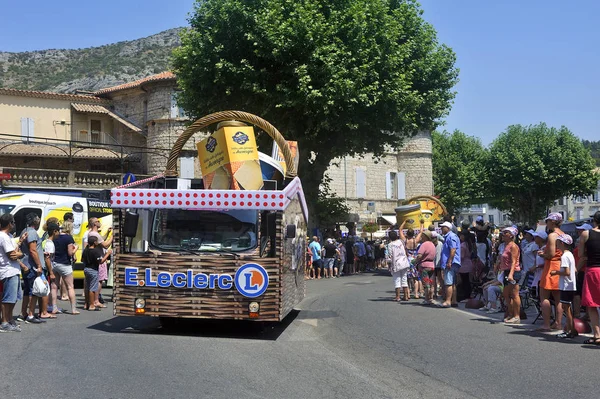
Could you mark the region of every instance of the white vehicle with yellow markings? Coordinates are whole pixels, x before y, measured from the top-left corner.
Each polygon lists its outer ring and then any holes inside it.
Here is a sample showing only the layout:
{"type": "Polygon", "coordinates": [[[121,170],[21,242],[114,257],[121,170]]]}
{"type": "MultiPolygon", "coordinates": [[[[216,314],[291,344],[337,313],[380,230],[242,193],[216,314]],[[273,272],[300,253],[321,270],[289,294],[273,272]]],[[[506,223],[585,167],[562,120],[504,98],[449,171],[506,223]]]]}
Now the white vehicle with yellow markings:
{"type": "Polygon", "coordinates": [[[108,228],[112,226],[112,210],[108,201],[92,198],[69,196],[47,193],[11,193],[0,195],[0,215],[7,213],[14,215],[16,225],[15,234],[16,238],[26,228],[26,215],[33,212],[39,216],[42,222],[38,232],[41,238],[44,232],[42,227],[48,218],[55,217],[59,220],[59,225],[62,225],[65,213],[72,212],[74,219],[74,229],[72,234],[78,249],[75,255],[74,274],[74,279],[83,279],[83,266],[81,262],[81,255],[84,235],[87,229],[88,220],[91,216],[99,218],[102,224],[101,234],[106,235],[108,228]]]}

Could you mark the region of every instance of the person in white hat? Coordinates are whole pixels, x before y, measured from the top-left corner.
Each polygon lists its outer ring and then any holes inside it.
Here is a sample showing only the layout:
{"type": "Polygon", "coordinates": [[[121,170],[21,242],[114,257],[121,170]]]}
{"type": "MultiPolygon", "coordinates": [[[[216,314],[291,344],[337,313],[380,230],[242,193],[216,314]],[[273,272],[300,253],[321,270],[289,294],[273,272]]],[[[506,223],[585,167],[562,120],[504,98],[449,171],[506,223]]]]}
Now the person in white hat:
{"type": "Polygon", "coordinates": [[[571,308],[576,289],[576,265],[574,257],[570,250],[573,240],[568,234],[562,234],[557,237],[557,248],[563,252],[561,259],[561,266],[559,271],[553,270],[551,273],[559,276],[560,300],[565,311],[566,320],[564,332],[557,335],[557,338],[575,338],[578,334],[574,327],[573,320],[573,316],[571,308]]]}
{"type": "Polygon", "coordinates": [[[457,235],[452,231],[453,227],[452,223],[446,221],[440,225],[444,239],[442,250],[441,260],[442,270],[445,288],[445,300],[440,304],[438,306],[443,308],[458,307],[456,300],[456,274],[460,268],[461,252],[460,248],[461,244],[457,235]]]}

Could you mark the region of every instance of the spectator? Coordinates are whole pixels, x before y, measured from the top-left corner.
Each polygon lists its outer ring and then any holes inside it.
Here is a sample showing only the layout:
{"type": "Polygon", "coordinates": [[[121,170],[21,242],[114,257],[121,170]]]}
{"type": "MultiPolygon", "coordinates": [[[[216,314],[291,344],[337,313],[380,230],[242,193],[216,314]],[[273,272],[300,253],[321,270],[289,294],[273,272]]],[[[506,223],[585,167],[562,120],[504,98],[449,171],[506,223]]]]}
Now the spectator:
{"type": "Polygon", "coordinates": [[[364,271],[366,262],[366,248],[363,239],[357,237],[354,245],[353,250],[355,262],[355,270],[357,273],[361,273],[364,271]]]}
{"type": "MultiPolygon", "coordinates": [[[[306,245],[306,267],[305,278],[308,279],[314,279],[315,277],[315,271],[313,267],[312,258],[312,253],[310,249],[309,245],[306,245]]],[[[307,242],[310,240],[307,236],[307,242]]]]}
{"type": "Polygon", "coordinates": [[[534,270],[529,270],[534,273],[534,279],[532,282],[532,287],[535,291],[534,296],[539,298],[539,283],[541,279],[542,274],[545,263],[544,257],[539,255],[540,251],[544,252],[547,241],[548,236],[546,232],[534,232],[534,239],[539,249],[536,254],[536,261],[534,270]]]}
{"type": "MultiPolygon", "coordinates": [[[[576,277],[576,291],[575,295],[573,299],[573,311],[574,317],[579,318],[581,311],[581,297],[583,285],[585,274],[585,263],[583,263],[580,269],[577,270],[576,277]]],[[[576,229],[578,237],[574,245],[573,255],[577,266],[579,263],[579,242],[581,238],[583,231],[589,230],[593,228],[590,224],[585,223],[580,226],[576,226],[576,229]]]]}
{"type": "Polygon", "coordinates": [[[461,243],[461,266],[459,270],[460,280],[460,292],[457,293],[457,300],[459,301],[470,298],[471,294],[471,276],[474,271],[474,268],[472,256],[476,249],[472,243],[470,238],[471,234],[468,230],[461,230],[458,235],[461,243]]]}
{"type": "MultiPolygon", "coordinates": [[[[522,264],[522,270],[531,273],[535,273],[537,253],[540,249],[535,239],[535,231],[531,230],[527,230],[523,233],[525,234],[525,238],[522,242],[526,242],[528,243],[522,246],[521,258],[522,264]]],[[[522,273],[523,277],[525,273],[522,273]]]]}
{"type": "Polygon", "coordinates": [[[348,238],[345,243],[346,251],[346,273],[351,275],[355,273],[354,246],[354,241],[352,237],[348,235],[348,238]]]}
{"type": "Polygon", "coordinates": [[[434,299],[437,299],[437,295],[445,295],[443,289],[444,287],[442,273],[441,255],[442,253],[443,243],[440,239],[440,235],[436,232],[432,230],[432,242],[434,243],[436,250],[436,255],[434,261],[434,267],[435,265],[434,274],[434,279],[433,283],[434,293],[434,299]],[[438,283],[440,288],[441,291],[438,291],[438,283]]]}
{"type": "Polygon", "coordinates": [[[415,236],[415,231],[411,228],[407,229],[406,236],[403,234],[403,230],[406,220],[401,224],[399,231],[399,238],[403,241],[408,259],[411,265],[407,276],[409,285],[410,288],[412,286],[415,299],[419,299],[422,288],[420,282],[420,277],[416,267],[413,262],[416,257],[418,248],[418,242],[415,236]]]}
{"type": "Polygon", "coordinates": [[[112,250],[108,249],[105,254],[102,247],[96,243],[98,239],[95,235],[88,235],[88,245],[82,254],[82,259],[84,266],[84,274],[85,278],[84,285],[84,290],[85,302],[84,309],[91,311],[100,310],[98,299],[99,283],[98,274],[99,266],[106,261],[112,252],[112,250]]]}
{"type": "Polygon", "coordinates": [[[559,272],[562,253],[556,246],[556,238],[564,233],[560,228],[562,221],[562,215],[559,213],[550,213],[546,219],[548,238],[547,243],[543,252],[537,253],[545,258],[545,263],[540,282],[540,298],[542,310],[543,322],[543,326],[537,331],[547,332],[556,329],[562,329],[562,306],[560,302],[559,280],[557,275],[552,275],[550,272],[554,270],[559,272]],[[556,309],[555,320],[555,325],[550,325],[551,308],[550,297],[553,297],[556,309]]]}
{"type": "Polygon", "coordinates": [[[558,249],[562,251],[560,271],[553,270],[551,273],[559,276],[560,300],[563,305],[566,318],[564,332],[556,336],[561,339],[568,338],[575,338],[578,334],[574,327],[573,319],[572,306],[575,290],[576,292],[576,266],[574,257],[569,249],[573,242],[572,238],[566,234],[562,234],[557,237],[556,245],[558,249]]]}
{"type": "MultiPolygon", "coordinates": [[[[44,227],[46,239],[42,244],[44,252],[44,261],[47,267],[52,268],[55,275],[55,278],[51,280],[51,286],[55,285],[56,279],[56,272],[54,267],[55,247],[54,240],[58,237],[60,229],[58,223],[48,220],[44,227]]],[[[48,307],[48,311],[52,315],[63,312],[58,307],[56,300],[56,296],[51,296],[48,307]]],[[[53,219],[58,219],[54,218],[50,218],[53,219]]]]}
{"type": "Polygon", "coordinates": [[[322,252],[321,246],[318,241],[318,237],[312,236],[312,241],[309,245],[309,249],[311,253],[312,257],[312,261],[313,267],[317,276],[317,279],[321,279],[321,271],[323,268],[323,262],[321,258],[321,250],[322,252]]]}
{"type": "Polygon", "coordinates": [[[13,311],[21,293],[20,286],[20,274],[27,275],[29,271],[28,267],[17,260],[23,256],[19,248],[22,242],[26,239],[25,235],[21,236],[17,246],[15,246],[10,233],[15,227],[15,223],[13,215],[6,213],[0,216],[0,281],[3,287],[1,310],[2,315],[0,328],[0,332],[20,332],[21,330],[13,318],[13,311]]]}
{"type": "Polygon", "coordinates": [[[44,318],[55,318],[56,316],[47,314],[47,297],[40,297],[39,299],[33,295],[32,290],[35,279],[43,274],[53,279],[52,271],[44,261],[44,254],[42,248],[42,241],[37,232],[40,226],[41,220],[37,214],[32,212],[26,215],[27,228],[21,234],[22,237],[26,232],[27,236],[20,246],[20,250],[24,255],[23,263],[29,268],[29,272],[25,275],[23,284],[24,286],[22,309],[22,315],[17,319],[30,324],[37,324],[45,322],[44,318]],[[36,302],[39,302],[39,316],[34,316],[36,302]]]}
{"type": "Polygon", "coordinates": [[[600,325],[598,312],[600,307],[600,210],[593,215],[593,229],[582,232],[579,244],[580,265],[586,264],[586,269],[582,293],[582,306],[585,306],[589,316],[593,331],[593,337],[584,341],[585,344],[600,345],[600,325]]]}
{"type": "Polygon", "coordinates": [[[487,311],[487,313],[498,313],[502,311],[497,305],[498,299],[502,294],[503,290],[504,272],[500,271],[497,273],[491,271],[487,274],[491,274],[493,278],[486,282],[482,286],[482,290],[484,302],[484,306],[478,309],[482,311],[487,311]]]}
{"type": "MultiPolygon", "coordinates": [[[[110,236],[113,227],[109,227],[107,232],[104,237],[100,233],[101,226],[101,221],[97,218],[89,218],[88,228],[89,226],[88,238],[94,235],[97,239],[97,245],[102,247],[105,250],[109,248],[112,243],[113,236],[110,236]]],[[[98,274],[99,285],[97,298],[98,302],[96,306],[103,308],[107,306],[104,305],[104,301],[101,294],[102,283],[108,279],[108,273],[106,261],[100,264],[98,274]]]]}
{"type": "Polygon", "coordinates": [[[455,227],[449,222],[445,222],[440,225],[444,237],[444,241],[441,258],[441,263],[444,268],[443,271],[443,276],[445,288],[445,299],[439,306],[443,308],[458,307],[456,300],[456,275],[461,266],[460,262],[461,256],[460,241],[458,237],[452,230],[455,227]]]}
{"type": "Polygon", "coordinates": [[[328,238],[326,243],[323,248],[324,258],[323,262],[324,264],[324,274],[325,278],[330,278],[328,277],[334,278],[334,265],[336,259],[340,254],[332,238],[328,238]]]}
{"type": "Polygon", "coordinates": [[[505,245],[500,257],[498,265],[499,270],[503,271],[504,275],[504,287],[503,292],[505,303],[507,307],[507,313],[504,322],[508,324],[520,324],[520,307],[521,303],[519,294],[520,266],[519,257],[520,259],[519,247],[514,241],[518,234],[518,230],[513,227],[507,227],[502,230],[502,238],[505,245]]]}
{"type": "Polygon", "coordinates": [[[394,231],[390,231],[389,236],[390,242],[387,248],[387,258],[388,266],[394,280],[395,292],[395,301],[409,301],[410,295],[407,278],[407,273],[410,267],[410,264],[407,257],[403,242],[399,238],[398,234],[394,231]]]}
{"type": "Polygon", "coordinates": [[[339,260],[337,264],[337,267],[334,268],[334,275],[337,277],[341,277],[343,274],[344,266],[346,263],[346,248],[344,244],[343,243],[339,243],[337,248],[339,253],[339,260]]]}
{"type": "Polygon", "coordinates": [[[423,305],[433,305],[433,295],[434,291],[433,282],[434,281],[436,248],[432,240],[432,231],[426,230],[420,234],[421,238],[421,242],[414,262],[418,269],[424,289],[424,297],[423,305]]]}
{"type": "Polygon", "coordinates": [[[75,315],[81,313],[76,310],[76,303],[73,276],[72,258],[76,251],[77,247],[72,236],[73,226],[72,222],[67,221],[63,224],[62,231],[53,239],[55,248],[54,265],[54,269],[55,279],[52,283],[51,289],[53,302],[57,297],[57,292],[63,281],[65,283],[71,308],[70,314],[75,315]]]}

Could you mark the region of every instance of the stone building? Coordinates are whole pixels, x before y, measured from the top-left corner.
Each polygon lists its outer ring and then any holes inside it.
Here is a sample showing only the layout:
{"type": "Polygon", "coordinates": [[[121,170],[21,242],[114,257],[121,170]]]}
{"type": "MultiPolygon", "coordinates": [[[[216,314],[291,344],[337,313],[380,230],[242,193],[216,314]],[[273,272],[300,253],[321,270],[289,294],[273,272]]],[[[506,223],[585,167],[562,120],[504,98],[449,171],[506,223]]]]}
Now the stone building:
{"type": "MultiPolygon", "coordinates": [[[[164,172],[169,153],[178,136],[183,132],[188,121],[176,100],[177,89],[176,78],[172,72],[164,72],[140,80],[100,90],[95,93],[96,96],[109,100],[115,111],[142,127],[146,140],[145,144],[148,150],[145,154],[146,173],[153,175],[164,172]]],[[[179,169],[182,177],[192,177],[199,167],[194,160],[195,154],[195,142],[199,139],[193,136],[186,146],[184,155],[180,160],[179,169]]]]}
{"type": "Polygon", "coordinates": [[[420,195],[433,195],[432,158],[432,141],[430,132],[421,132],[405,142],[402,148],[397,151],[385,153],[380,160],[376,160],[370,153],[360,157],[345,157],[341,159],[336,159],[325,173],[331,180],[330,187],[337,196],[345,199],[351,210],[351,221],[361,224],[368,221],[376,222],[382,226],[396,223],[394,208],[402,201],[420,195]]]}

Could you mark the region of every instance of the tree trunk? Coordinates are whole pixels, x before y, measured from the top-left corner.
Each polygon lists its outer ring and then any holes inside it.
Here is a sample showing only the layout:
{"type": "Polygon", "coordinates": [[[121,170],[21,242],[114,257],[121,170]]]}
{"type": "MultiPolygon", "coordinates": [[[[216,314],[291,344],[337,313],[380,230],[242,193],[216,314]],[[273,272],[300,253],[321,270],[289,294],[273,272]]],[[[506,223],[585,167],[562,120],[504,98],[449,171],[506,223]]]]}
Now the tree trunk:
{"type": "MultiPolygon", "coordinates": [[[[319,193],[319,187],[323,179],[323,177],[330,163],[330,159],[325,160],[322,155],[318,155],[311,164],[309,161],[309,156],[300,157],[299,170],[299,175],[302,181],[302,185],[308,207],[309,215],[309,231],[314,228],[319,226],[319,222],[316,217],[315,206],[317,202],[319,193]]],[[[307,149],[306,151],[311,151],[307,149]]]]}

